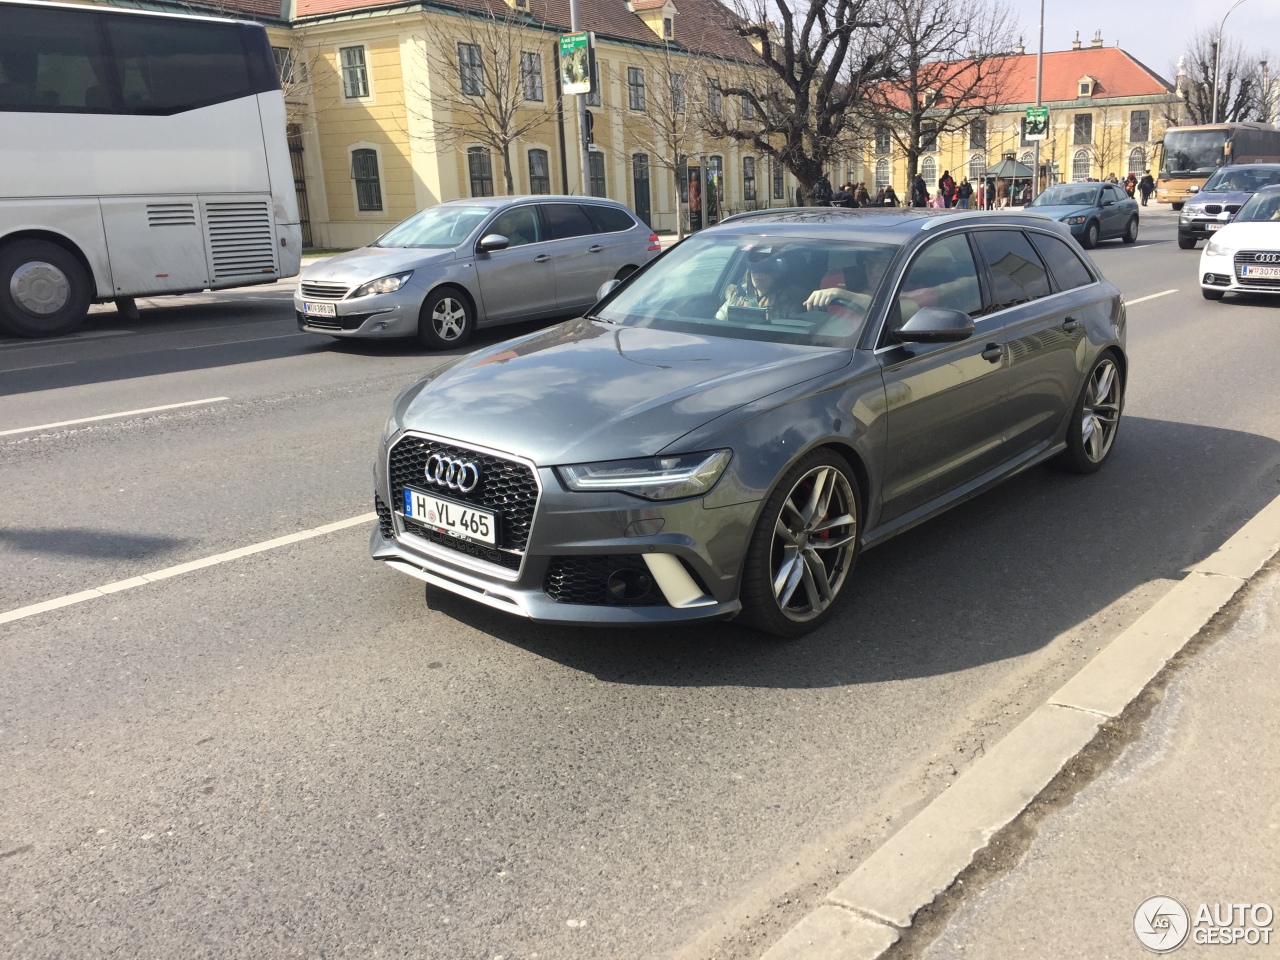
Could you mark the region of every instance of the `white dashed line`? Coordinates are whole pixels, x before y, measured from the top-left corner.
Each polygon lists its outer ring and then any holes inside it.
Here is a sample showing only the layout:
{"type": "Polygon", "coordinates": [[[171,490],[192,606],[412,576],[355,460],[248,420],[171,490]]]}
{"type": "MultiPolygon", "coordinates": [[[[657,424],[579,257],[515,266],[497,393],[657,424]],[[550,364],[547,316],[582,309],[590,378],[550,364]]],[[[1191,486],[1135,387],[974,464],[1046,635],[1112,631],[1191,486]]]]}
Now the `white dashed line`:
{"type": "Polygon", "coordinates": [[[41,431],[93,422],[126,417],[174,409],[226,401],[231,398],[225,397],[216,397],[145,408],[50,423],[27,427],[16,428],[0,431],[0,436],[4,436],[41,431]]]}
{"type": "Polygon", "coordinates": [[[1126,306],[1130,306],[1160,297],[1178,292],[1176,288],[1163,291],[1132,300],[1125,300],[1126,306]]]}
{"type": "Polygon", "coordinates": [[[145,585],[172,577],[306,540],[372,521],[378,518],[375,512],[361,515],[178,565],[12,610],[0,614],[0,625],[145,585]]]}

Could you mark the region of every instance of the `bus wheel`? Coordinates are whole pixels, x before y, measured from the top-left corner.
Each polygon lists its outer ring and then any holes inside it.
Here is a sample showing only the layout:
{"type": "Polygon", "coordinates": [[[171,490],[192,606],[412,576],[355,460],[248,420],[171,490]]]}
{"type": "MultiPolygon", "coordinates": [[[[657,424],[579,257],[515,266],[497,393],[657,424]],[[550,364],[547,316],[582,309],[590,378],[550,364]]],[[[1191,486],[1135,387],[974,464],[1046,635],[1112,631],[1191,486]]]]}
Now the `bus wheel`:
{"type": "Polygon", "coordinates": [[[1173,212],[1177,212],[1181,211],[1183,207],[1183,203],[1179,202],[1171,202],[1171,208],[1173,212]]]}
{"type": "Polygon", "coordinates": [[[56,244],[41,240],[22,240],[0,248],[0,327],[13,334],[24,337],[50,337],[66,334],[80,325],[87,316],[91,298],[90,278],[75,256],[56,244]]]}

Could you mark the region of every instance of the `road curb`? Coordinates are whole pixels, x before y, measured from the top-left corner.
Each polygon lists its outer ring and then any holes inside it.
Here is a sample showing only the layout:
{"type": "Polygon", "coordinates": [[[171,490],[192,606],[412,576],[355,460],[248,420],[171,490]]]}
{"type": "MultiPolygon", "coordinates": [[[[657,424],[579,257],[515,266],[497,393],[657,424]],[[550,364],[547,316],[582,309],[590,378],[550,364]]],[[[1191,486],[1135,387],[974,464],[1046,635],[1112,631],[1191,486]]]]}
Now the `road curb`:
{"type": "Polygon", "coordinates": [[[951,886],[996,833],[1019,816],[1064,767],[1093,741],[1101,725],[1122,713],[1164,668],[1280,549],[1280,500],[1277,496],[1207,559],[1191,567],[1186,577],[968,769],[843,880],[825,899],[767,950],[760,960],[874,960],[884,955],[910,927],[916,914],[951,886]]]}

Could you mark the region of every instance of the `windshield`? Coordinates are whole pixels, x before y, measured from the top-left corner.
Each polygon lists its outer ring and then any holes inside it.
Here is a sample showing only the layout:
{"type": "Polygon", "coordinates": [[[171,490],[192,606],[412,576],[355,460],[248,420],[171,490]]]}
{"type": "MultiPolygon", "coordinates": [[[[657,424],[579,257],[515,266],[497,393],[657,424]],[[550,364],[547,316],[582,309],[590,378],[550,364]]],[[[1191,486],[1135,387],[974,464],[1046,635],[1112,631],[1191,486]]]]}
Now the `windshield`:
{"type": "Polygon", "coordinates": [[[1268,191],[1260,193],[1256,193],[1247,200],[1234,218],[1234,222],[1251,221],[1280,221],[1280,191],[1268,191]]]}
{"type": "Polygon", "coordinates": [[[724,235],[695,237],[682,243],[614,296],[593,316],[611,323],[716,336],[813,345],[848,345],[861,331],[875,293],[898,247],[868,242],[724,235]]]}
{"type": "Polygon", "coordinates": [[[1224,161],[1223,147],[1229,135],[1227,130],[1173,130],[1166,132],[1163,143],[1163,170],[1175,177],[1211,173],[1223,165],[1224,161]]]}
{"type": "Polygon", "coordinates": [[[1050,186],[1037,196],[1028,206],[1078,205],[1095,205],[1098,186],[1090,184],[1075,184],[1066,183],[1050,186]]]}
{"type": "Polygon", "coordinates": [[[1206,183],[1202,192],[1246,192],[1251,193],[1267,185],[1280,183],[1280,168],[1271,169],[1261,168],[1228,167],[1218,171],[1206,183]]]}
{"type": "Polygon", "coordinates": [[[492,212],[492,208],[447,205],[443,204],[423,211],[403,221],[383,235],[371,245],[379,247],[426,247],[451,248],[460,245],[488,214],[492,212]]]}

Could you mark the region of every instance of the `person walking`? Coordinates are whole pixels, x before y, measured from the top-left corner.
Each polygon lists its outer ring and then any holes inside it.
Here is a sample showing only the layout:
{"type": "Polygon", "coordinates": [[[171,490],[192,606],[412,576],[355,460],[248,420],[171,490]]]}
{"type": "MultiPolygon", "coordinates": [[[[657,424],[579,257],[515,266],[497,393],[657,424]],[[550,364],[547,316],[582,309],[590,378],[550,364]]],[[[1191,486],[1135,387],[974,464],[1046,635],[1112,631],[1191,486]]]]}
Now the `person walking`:
{"type": "Polygon", "coordinates": [[[886,186],[883,196],[883,205],[895,207],[899,206],[899,199],[891,184],[886,186]]]}
{"type": "Polygon", "coordinates": [[[957,206],[961,209],[969,209],[970,205],[970,199],[973,193],[973,186],[965,176],[957,188],[957,206]]]}
{"type": "Polygon", "coordinates": [[[813,198],[816,206],[831,206],[834,194],[830,181],[825,173],[822,173],[814,184],[813,193],[813,198]]]}
{"type": "Polygon", "coordinates": [[[1001,209],[1005,208],[1009,204],[1008,190],[1004,179],[998,179],[995,186],[996,206],[1001,209]]]}
{"type": "Polygon", "coordinates": [[[855,208],[857,205],[852,192],[852,184],[847,183],[839,188],[833,195],[831,203],[832,206],[850,209],[855,208]]]}
{"type": "Polygon", "coordinates": [[[1138,184],[1138,190],[1141,196],[1141,205],[1146,206],[1151,195],[1155,190],[1155,183],[1149,171],[1146,171],[1138,184]]]}
{"type": "Polygon", "coordinates": [[[855,192],[855,199],[859,206],[866,206],[870,204],[870,197],[869,192],[866,187],[865,182],[860,182],[857,186],[855,192]]]}
{"type": "Polygon", "coordinates": [[[925,181],[918,172],[912,182],[910,192],[910,202],[912,207],[926,207],[930,198],[925,181]]]}
{"type": "Polygon", "coordinates": [[[1129,198],[1134,198],[1136,191],[1136,175],[1131,171],[1127,176],[1124,182],[1124,189],[1129,198]]]}
{"type": "Polygon", "coordinates": [[[938,183],[938,191],[943,199],[943,206],[947,208],[951,207],[953,203],[955,182],[948,171],[945,171],[938,183]]]}
{"type": "Polygon", "coordinates": [[[988,210],[995,209],[997,197],[996,183],[993,177],[986,177],[986,201],[988,210]]]}

